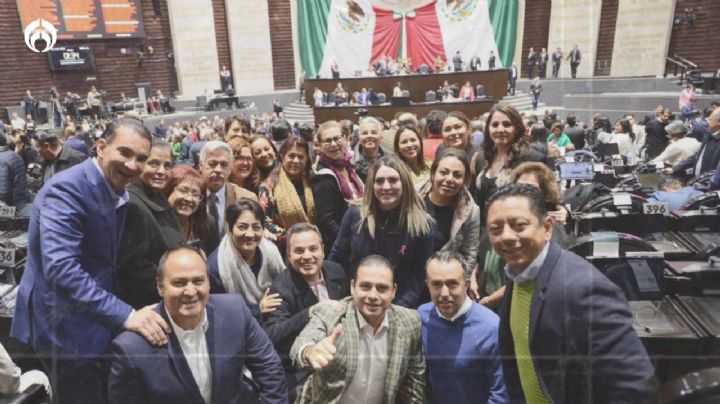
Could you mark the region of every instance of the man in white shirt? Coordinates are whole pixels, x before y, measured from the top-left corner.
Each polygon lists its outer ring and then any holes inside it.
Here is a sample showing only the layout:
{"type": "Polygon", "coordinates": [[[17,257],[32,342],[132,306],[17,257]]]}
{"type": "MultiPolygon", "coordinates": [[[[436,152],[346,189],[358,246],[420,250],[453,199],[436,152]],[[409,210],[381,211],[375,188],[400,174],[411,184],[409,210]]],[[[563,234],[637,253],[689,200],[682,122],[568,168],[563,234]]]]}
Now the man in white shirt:
{"type": "Polygon", "coordinates": [[[210,288],[206,261],[203,253],[193,248],[179,247],[165,253],[158,264],[157,287],[162,300],[154,309],[173,327],[167,346],[158,348],[149,344],[136,333],[126,332],[119,335],[112,343],[111,369],[108,390],[110,403],[219,403],[242,402],[255,394],[248,383],[242,379],[245,366],[251,372],[259,390],[259,400],[264,403],[288,403],[287,392],[282,365],[268,338],[250,312],[242,297],[236,294],[209,295],[210,288]]]}
{"type": "Polygon", "coordinates": [[[298,403],[336,402],[369,404],[395,402],[399,394],[405,396],[407,402],[424,402],[425,363],[422,351],[420,320],[416,311],[396,306],[391,304],[397,288],[393,280],[393,273],[389,262],[381,256],[371,254],[360,261],[355,278],[351,282],[351,297],[341,300],[342,307],[340,311],[331,305],[322,304],[312,312],[309,322],[294,342],[290,356],[295,366],[300,369],[313,371],[304,386],[298,403]]]}
{"type": "Polygon", "coordinates": [[[11,115],[11,121],[10,119],[11,126],[13,130],[17,129],[18,130],[25,130],[26,122],[25,120],[20,117],[19,117],[17,113],[13,112],[11,115]]]}
{"type": "Polygon", "coordinates": [[[690,137],[686,137],[687,128],[682,121],[676,120],[667,125],[665,129],[668,134],[671,138],[671,142],[659,156],[653,160],[657,162],[662,162],[670,166],[674,166],[680,162],[695,154],[701,148],[701,143],[695,139],[690,137]]]}

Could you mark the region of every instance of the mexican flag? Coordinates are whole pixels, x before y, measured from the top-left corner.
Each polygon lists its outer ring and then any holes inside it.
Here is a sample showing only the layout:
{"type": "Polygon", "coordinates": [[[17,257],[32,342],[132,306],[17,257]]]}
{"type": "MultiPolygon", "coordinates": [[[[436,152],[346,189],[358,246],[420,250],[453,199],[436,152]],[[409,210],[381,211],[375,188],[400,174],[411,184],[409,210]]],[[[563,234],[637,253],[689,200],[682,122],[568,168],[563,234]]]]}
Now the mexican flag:
{"type": "Polygon", "coordinates": [[[414,71],[425,63],[433,69],[438,56],[451,64],[453,56],[459,51],[466,65],[475,54],[481,58],[483,68],[487,68],[490,51],[496,55],[496,69],[511,65],[515,50],[518,6],[518,0],[299,0],[298,5],[298,23],[301,61],[307,77],[331,77],[330,67],[333,62],[337,63],[342,77],[354,76],[357,72],[366,73],[370,65],[385,55],[395,58],[410,59],[414,71]]]}

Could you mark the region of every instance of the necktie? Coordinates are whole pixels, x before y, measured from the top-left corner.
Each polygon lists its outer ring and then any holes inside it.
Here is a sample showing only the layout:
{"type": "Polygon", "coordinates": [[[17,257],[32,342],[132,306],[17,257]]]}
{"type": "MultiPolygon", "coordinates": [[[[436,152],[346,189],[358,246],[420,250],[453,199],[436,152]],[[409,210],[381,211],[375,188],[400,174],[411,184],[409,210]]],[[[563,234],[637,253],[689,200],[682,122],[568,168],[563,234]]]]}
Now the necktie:
{"type": "Polygon", "coordinates": [[[222,233],[222,227],[219,222],[218,203],[218,198],[215,193],[211,193],[208,197],[208,214],[212,219],[217,226],[216,232],[218,235],[222,233]]]}

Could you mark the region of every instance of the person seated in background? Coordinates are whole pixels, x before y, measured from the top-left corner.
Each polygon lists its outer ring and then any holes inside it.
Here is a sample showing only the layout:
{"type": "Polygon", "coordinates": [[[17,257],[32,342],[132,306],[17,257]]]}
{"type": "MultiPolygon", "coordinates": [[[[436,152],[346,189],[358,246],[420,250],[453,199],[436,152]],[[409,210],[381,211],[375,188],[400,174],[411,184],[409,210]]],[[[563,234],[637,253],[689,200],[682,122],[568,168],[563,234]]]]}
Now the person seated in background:
{"type": "Polygon", "coordinates": [[[465,276],[466,263],[458,252],[444,250],[433,253],[426,266],[426,282],[432,301],[420,306],[418,310],[423,325],[422,330],[423,349],[426,359],[428,378],[433,403],[442,404],[453,404],[477,402],[497,404],[510,402],[504,381],[498,346],[498,338],[499,318],[494,312],[472,300],[468,295],[468,282],[465,276]]]}
{"type": "Polygon", "coordinates": [[[647,202],[663,202],[668,204],[668,208],[671,212],[679,210],[685,203],[698,196],[703,194],[703,192],[691,186],[684,186],[681,180],[667,176],[661,184],[660,190],[653,192],[648,198],[647,202]]]}
{"type": "Polygon", "coordinates": [[[569,137],[574,146],[575,150],[580,150],[585,148],[585,130],[578,125],[577,119],[574,115],[570,114],[566,118],[566,125],[564,129],[564,133],[569,137]]]}
{"type": "Polygon", "coordinates": [[[155,348],[135,332],[123,332],[112,341],[108,390],[109,404],[176,403],[196,402],[205,403],[232,403],[245,401],[252,393],[248,384],[243,379],[243,373],[247,368],[259,390],[259,400],[264,403],[288,403],[288,398],[282,364],[269,339],[260,326],[251,316],[247,306],[239,295],[210,295],[210,285],[206,259],[201,251],[187,247],[178,247],[165,253],[159,261],[156,282],[158,292],[162,299],[153,309],[172,327],[167,347],[155,348]]]}
{"type": "Polygon", "coordinates": [[[636,154],[636,151],[633,145],[635,139],[635,135],[633,131],[630,122],[622,118],[615,123],[612,133],[601,133],[596,140],[600,143],[614,143],[618,144],[619,153],[623,156],[627,156],[629,154],[636,154]]]}
{"type": "Polygon", "coordinates": [[[660,155],[652,161],[661,162],[669,166],[673,166],[693,155],[700,149],[701,143],[694,138],[685,136],[688,130],[687,126],[681,120],[676,120],[666,125],[665,130],[671,138],[670,143],[660,155]]]}
{"type": "Polygon", "coordinates": [[[64,142],[64,146],[74,149],[80,152],[85,156],[89,156],[89,150],[86,142],[83,140],[77,137],[77,130],[74,125],[70,125],[64,128],[64,136],[65,140],[64,142]]]}
{"type": "Polygon", "coordinates": [[[394,87],[393,90],[393,97],[402,97],[403,95],[403,91],[401,87],[402,85],[400,81],[399,81],[397,82],[396,82],[394,87]]]}
{"type": "Polygon", "coordinates": [[[38,152],[42,159],[40,179],[43,185],[47,183],[53,176],[67,169],[84,161],[87,157],[80,152],[70,147],[64,147],[62,141],[59,139],[56,131],[47,132],[45,131],[38,131],[38,152]]]}
{"type": "Polygon", "coordinates": [[[677,175],[684,175],[691,173],[688,177],[694,178],[704,173],[715,169],[720,162],[720,106],[714,109],[707,119],[709,135],[705,137],[698,152],[677,164],[672,168],[672,174],[677,175]]]}
{"type": "Polygon", "coordinates": [[[343,268],[337,264],[325,259],[323,243],[318,227],[308,223],[297,223],[287,230],[287,248],[286,255],[288,267],[275,278],[270,286],[270,294],[277,294],[282,302],[275,311],[263,314],[262,324],[284,364],[291,401],[297,396],[296,388],[301,387],[309,373],[297,370],[292,366],[290,355],[292,344],[307,324],[311,316],[321,303],[330,304],[338,309],[342,308],[339,300],[349,295],[348,282],[343,268]]]}
{"type": "Polygon", "coordinates": [[[471,81],[466,81],[466,82],[460,90],[459,97],[461,100],[466,101],[473,101],[475,98],[475,91],[473,87],[470,82],[471,81]]]}
{"type": "Polygon", "coordinates": [[[381,145],[382,132],[384,125],[377,119],[373,117],[366,117],[361,120],[359,127],[359,140],[354,150],[352,162],[360,179],[365,181],[368,175],[368,171],[371,165],[381,157],[394,155],[393,151],[381,145]]]}
{"type": "Polygon", "coordinates": [[[569,136],[563,132],[564,125],[560,122],[554,122],[551,127],[551,131],[547,138],[547,142],[549,150],[549,154],[552,154],[553,149],[558,149],[560,155],[564,155],[566,152],[575,150],[575,147],[571,140],[569,136]]]}
{"type": "Polygon", "coordinates": [[[417,312],[391,303],[396,295],[397,288],[391,263],[380,255],[369,255],[360,260],[357,272],[351,281],[350,288],[352,296],[339,301],[342,309],[337,310],[334,304],[320,304],[313,312],[308,323],[292,345],[290,357],[298,370],[312,371],[302,390],[302,394],[296,403],[391,403],[400,402],[423,403],[425,398],[425,362],[422,350],[421,331],[421,322],[417,312]]]}

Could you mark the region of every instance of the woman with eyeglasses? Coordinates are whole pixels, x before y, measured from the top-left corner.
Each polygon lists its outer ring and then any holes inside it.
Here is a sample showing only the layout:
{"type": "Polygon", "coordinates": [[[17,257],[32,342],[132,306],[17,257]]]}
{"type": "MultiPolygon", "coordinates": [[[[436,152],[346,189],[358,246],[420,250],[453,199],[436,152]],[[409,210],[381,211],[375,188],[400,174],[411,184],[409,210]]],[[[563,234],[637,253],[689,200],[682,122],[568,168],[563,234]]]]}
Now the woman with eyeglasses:
{"type": "Polygon", "coordinates": [[[251,199],[243,199],[228,205],[225,216],[227,230],[217,249],[208,258],[208,271],[210,279],[211,293],[229,293],[242,295],[255,318],[259,320],[260,314],[271,313],[283,302],[277,293],[270,294],[268,289],[272,281],[285,267],[282,257],[276,245],[263,237],[264,229],[264,214],[259,204],[251,199]]]}
{"type": "Polygon", "coordinates": [[[413,183],[417,185],[425,182],[429,178],[430,170],[427,163],[424,158],[423,142],[417,129],[414,125],[401,125],[396,132],[393,143],[395,152],[401,161],[408,167],[413,180],[413,183]]]}
{"type": "Polygon", "coordinates": [[[509,183],[509,177],[511,170],[526,161],[541,162],[546,161],[546,156],[530,148],[525,134],[526,130],[522,117],[515,107],[507,104],[496,104],[491,110],[485,128],[485,138],[483,144],[483,160],[475,181],[475,200],[481,210],[481,216],[484,220],[485,203],[498,187],[509,183]]]}
{"type": "Polygon", "coordinates": [[[321,232],[326,254],[328,254],[337,236],[343,216],[348,208],[348,201],[362,198],[364,190],[364,184],[357,174],[350,160],[350,155],[347,151],[345,138],[342,134],[342,128],[340,123],[336,121],[327,121],[319,126],[317,133],[318,153],[318,162],[315,168],[315,174],[311,182],[313,194],[315,201],[316,223],[321,232]]]}
{"type": "Polygon", "coordinates": [[[240,137],[236,137],[227,142],[233,152],[233,162],[231,174],[229,181],[251,192],[255,193],[257,189],[259,175],[255,166],[252,154],[252,149],[249,143],[240,137]]]}
{"type": "Polygon", "coordinates": [[[139,177],[139,181],[131,185],[128,190],[130,197],[128,204],[124,231],[119,248],[117,263],[115,270],[117,296],[137,309],[156,303],[160,300],[155,283],[158,261],[165,251],[178,247],[185,242],[185,235],[182,231],[178,220],[164,193],[172,166],[171,145],[166,142],[159,142],[152,145],[149,156],[139,177]]]}
{"type": "Polygon", "coordinates": [[[359,139],[354,151],[352,161],[357,173],[360,178],[364,181],[368,174],[368,170],[373,163],[383,156],[392,156],[394,152],[381,145],[382,133],[384,126],[379,120],[373,117],[366,117],[360,122],[359,129],[359,139]]]}
{"type": "Polygon", "coordinates": [[[181,231],[189,245],[199,248],[208,253],[209,227],[206,204],[203,198],[207,191],[206,184],[200,173],[188,166],[176,166],[171,170],[165,190],[165,194],[180,224],[181,231]]]}
{"type": "Polygon", "coordinates": [[[432,219],[427,213],[422,199],[414,189],[411,177],[405,165],[395,157],[385,156],[376,161],[369,171],[361,206],[351,205],[344,215],[339,232],[328,259],[339,264],[345,268],[349,279],[354,278],[358,263],[362,258],[372,254],[381,255],[390,261],[394,269],[394,280],[397,285],[397,291],[393,303],[410,308],[417,308],[426,289],[424,283],[426,262],[433,252],[435,227],[432,219]]]}
{"type": "Polygon", "coordinates": [[[309,145],[303,138],[291,136],[283,142],[279,153],[281,162],[260,185],[258,189],[258,200],[265,214],[264,226],[278,239],[279,246],[284,246],[284,236],[285,230],[294,224],[303,222],[315,224],[315,208],[314,197],[310,186],[311,166],[309,158],[309,145]]]}
{"type": "Polygon", "coordinates": [[[250,143],[255,166],[259,175],[258,183],[261,183],[269,177],[271,173],[279,164],[278,159],[277,161],[278,152],[274,144],[265,136],[258,135],[251,138],[250,143]]]}
{"type": "Polygon", "coordinates": [[[450,250],[458,252],[463,256],[467,265],[465,278],[469,278],[475,266],[481,230],[480,209],[475,203],[467,187],[470,181],[470,164],[466,153],[462,150],[450,148],[441,152],[432,164],[430,172],[430,179],[420,187],[419,194],[423,199],[427,211],[435,220],[437,229],[433,251],[444,250],[450,250]]]}

